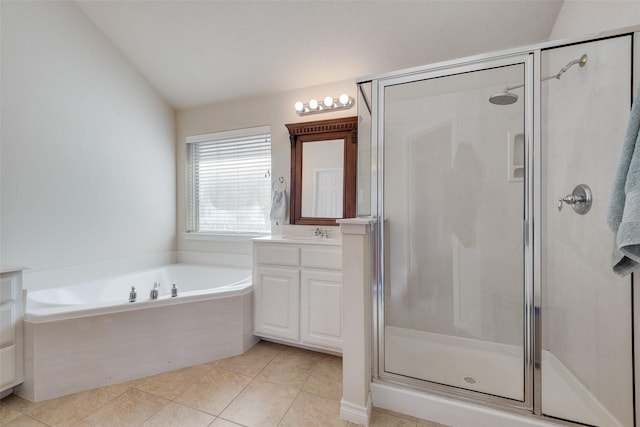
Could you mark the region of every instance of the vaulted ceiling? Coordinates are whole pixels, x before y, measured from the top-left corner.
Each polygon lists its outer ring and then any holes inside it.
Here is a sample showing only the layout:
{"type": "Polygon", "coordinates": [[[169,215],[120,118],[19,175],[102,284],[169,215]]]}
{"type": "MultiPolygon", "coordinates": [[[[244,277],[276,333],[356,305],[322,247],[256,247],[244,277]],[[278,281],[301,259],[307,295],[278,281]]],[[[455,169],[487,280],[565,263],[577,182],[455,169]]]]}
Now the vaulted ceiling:
{"type": "Polygon", "coordinates": [[[514,0],[332,1],[301,0],[279,1],[254,0],[236,1],[186,1],[178,0],[156,1],[107,1],[75,0],[82,10],[174,108],[182,109],[234,99],[245,98],[334,82],[496,50],[539,42],[547,39],[562,5],[562,0],[514,0]]]}

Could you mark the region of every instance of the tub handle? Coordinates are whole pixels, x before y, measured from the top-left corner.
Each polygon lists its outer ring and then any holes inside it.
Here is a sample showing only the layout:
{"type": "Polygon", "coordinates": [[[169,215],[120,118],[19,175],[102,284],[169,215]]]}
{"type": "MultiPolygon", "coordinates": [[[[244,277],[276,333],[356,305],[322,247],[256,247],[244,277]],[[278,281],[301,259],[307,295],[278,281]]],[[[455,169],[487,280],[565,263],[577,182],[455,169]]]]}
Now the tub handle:
{"type": "Polygon", "coordinates": [[[153,288],[150,293],[150,299],[154,300],[158,298],[159,289],[160,283],[159,281],[156,281],[153,288]]]}
{"type": "Polygon", "coordinates": [[[131,290],[129,296],[129,302],[135,302],[136,300],[137,294],[134,286],[131,286],[131,290]]]}
{"type": "Polygon", "coordinates": [[[176,286],[176,284],[174,281],[171,291],[171,296],[173,297],[177,297],[178,295],[178,290],[176,286]]]}

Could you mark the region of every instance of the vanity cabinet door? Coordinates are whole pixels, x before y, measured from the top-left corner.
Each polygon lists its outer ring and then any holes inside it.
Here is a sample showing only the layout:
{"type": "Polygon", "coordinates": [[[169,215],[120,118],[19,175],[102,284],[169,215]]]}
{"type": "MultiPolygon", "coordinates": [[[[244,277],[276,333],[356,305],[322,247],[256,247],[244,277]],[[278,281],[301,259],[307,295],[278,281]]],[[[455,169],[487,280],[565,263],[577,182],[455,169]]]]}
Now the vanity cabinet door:
{"type": "Polygon", "coordinates": [[[23,382],[23,345],[22,274],[21,270],[0,272],[0,393],[4,392],[23,382]]]}
{"type": "Polygon", "coordinates": [[[301,275],[301,297],[300,301],[301,309],[301,342],[342,351],[342,274],[338,271],[324,271],[302,270],[301,275]]]}
{"type": "Polygon", "coordinates": [[[17,376],[16,367],[16,345],[11,345],[11,346],[0,348],[0,386],[2,390],[11,387],[16,381],[17,376]]]}
{"type": "Polygon", "coordinates": [[[263,267],[257,267],[254,295],[255,300],[254,305],[255,309],[254,334],[297,341],[299,337],[299,297],[300,289],[299,271],[295,269],[263,267]]]}

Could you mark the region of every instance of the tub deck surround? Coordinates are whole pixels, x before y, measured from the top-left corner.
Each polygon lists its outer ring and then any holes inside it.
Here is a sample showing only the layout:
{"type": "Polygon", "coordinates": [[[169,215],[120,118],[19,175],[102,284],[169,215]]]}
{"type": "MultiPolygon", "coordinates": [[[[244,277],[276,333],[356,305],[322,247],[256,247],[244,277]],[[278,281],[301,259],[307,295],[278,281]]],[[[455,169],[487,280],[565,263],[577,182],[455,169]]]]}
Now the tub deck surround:
{"type": "Polygon", "coordinates": [[[73,303],[90,297],[79,291],[80,285],[69,286],[62,292],[52,291],[48,294],[32,293],[39,297],[55,295],[56,300],[48,303],[42,298],[28,302],[25,323],[25,382],[14,391],[28,400],[39,401],[182,368],[244,353],[258,341],[252,334],[252,300],[253,294],[249,270],[230,271],[226,268],[180,265],[172,265],[160,270],[156,269],[106,281],[113,285],[123,285],[123,289],[117,289],[117,304],[109,304],[111,290],[104,289],[100,292],[107,301],[91,306],[73,303]],[[161,287],[160,300],[149,301],[148,290],[141,286],[138,294],[139,302],[128,303],[130,284],[134,278],[154,278],[147,287],[151,288],[158,274],[166,274],[169,281],[161,287]],[[180,278],[179,285],[181,291],[176,299],[170,296],[171,277],[180,278]],[[215,283],[215,279],[227,281],[215,283]]]}

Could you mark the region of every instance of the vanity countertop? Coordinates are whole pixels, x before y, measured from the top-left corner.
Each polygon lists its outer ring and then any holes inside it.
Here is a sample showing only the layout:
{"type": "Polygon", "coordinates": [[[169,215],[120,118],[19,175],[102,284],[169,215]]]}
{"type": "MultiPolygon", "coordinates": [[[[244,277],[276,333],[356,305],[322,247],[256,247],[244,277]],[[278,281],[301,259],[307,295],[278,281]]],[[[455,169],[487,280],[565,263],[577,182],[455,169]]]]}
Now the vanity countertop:
{"type": "Polygon", "coordinates": [[[28,270],[28,268],[23,266],[11,265],[1,265],[0,268],[0,273],[4,274],[5,273],[11,273],[19,271],[28,270]]]}
{"type": "Polygon", "coordinates": [[[260,237],[251,240],[258,242],[274,242],[288,244],[302,244],[325,245],[329,245],[342,246],[342,240],[334,238],[327,238],[313,237],[290,235],[272,235],[270,236],[260,237]]]}

